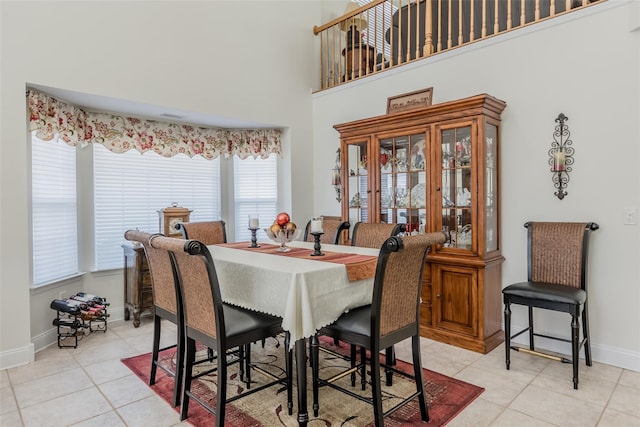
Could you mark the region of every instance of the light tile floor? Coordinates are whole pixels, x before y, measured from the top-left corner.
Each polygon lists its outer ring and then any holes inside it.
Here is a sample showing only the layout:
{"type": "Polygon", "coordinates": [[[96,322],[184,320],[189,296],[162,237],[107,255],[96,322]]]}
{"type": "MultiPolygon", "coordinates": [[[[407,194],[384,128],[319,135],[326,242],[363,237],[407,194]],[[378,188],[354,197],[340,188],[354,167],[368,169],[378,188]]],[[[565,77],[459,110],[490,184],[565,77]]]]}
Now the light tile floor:
{"type": "MultiPolygon", "coordinates": [[[[178,414],[121,363],[119,359],[151,351],[152,321],[146,316],[138,329],[123,321],[110,323],[107,333],[95,332],[80,341],[77,349],[60,349],[54,345],[36,354],[36,363],[0,371],[0,427],[125,426],[158,427],[188,425],[179,421],[178,414]]],[[[485,391],[448,425],[452,427],[511,426],[580,426],[623,427],[640,426],[640,373],[597,363],[589,368],[580,363],[580,390],[572,390],[571,366],[522,353],[512,352],[512,368],[508,372],[504,366],[504,348],[500,346],[486,356],[423,338],[422,351],[423,367],[484,387],[485,391]]],[[[175,326],[167,322],[163,327],[163,345],[174,339],[175,326]]],[[[406,341],[395,348],[400,359],[410,360],[410,347],[406,341]]]]}

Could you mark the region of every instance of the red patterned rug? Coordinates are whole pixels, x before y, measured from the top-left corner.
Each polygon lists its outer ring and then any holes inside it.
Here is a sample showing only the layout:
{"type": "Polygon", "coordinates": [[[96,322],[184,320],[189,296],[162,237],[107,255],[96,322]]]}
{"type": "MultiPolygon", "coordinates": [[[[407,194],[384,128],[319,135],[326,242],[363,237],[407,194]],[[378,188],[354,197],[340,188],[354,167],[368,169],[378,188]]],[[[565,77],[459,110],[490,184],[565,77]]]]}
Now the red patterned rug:
{"type": "MultiPolygon", "coordinates": [[[[385,419],[385,426],[409,426],[413,425],[444,426],[482,393],[484,389],[423,368],[423,375],[430,422],[425,424],[421,421],[417,401],[412,402],[385,419]]],[[[297,426],[297,407],[296,392],[294,387],[294,412],[292,416],[288,415],[286,405],[286,391],[284,387],[274,386],[228,404],[224,424],[233,427],[249,427],[297,426]]],[[[311,389],[308,393],[308,403],[310,414],[309,427],[320,426],[373,426],[373,407],[329,387],[322,387],[319,398],[320,408],[319,417],[313,418],[311,389]]],[[[283,375],[283,356],[282,339],[269,339],[264,350],[259,343],[252,346],[252,361],[271,373],[279,376],[283,375]]],[[[385,386],[383,374],[383,393],[384,407],[390,407],[401,398],[415,392],[415,382],[395,374],[392,387],[385,386]]],[[[150,368],[150,353],[121,360],[142,380],[147,384],[150,368]]],[[[215,403],[216,376],[212,374],[194,381],[192,388],[194,392],[215,403]]],[[[197,427],[211,425],[215,417],[195,402],[190,401],[188,422],[197,427]]],[[[150,387],[169,403],[173,390],[173,379],[158,368],[156,384],[150,387]]],[[[324,378],[349,363],[322,351],[320,376],[324,378]]],[[[246,386],[239,379],[234,364],[229,370],[229,396],[243,392],[246,386]]],[[[162,363],[175,364],[174,351],[169,349],[161,354],[162,363]]],[[[322,345],[345,354],[348,350],[344,344],[337,348],[327,340],[323,340],[322,345]]],[[[413,372],[412,364],[398,360],[397,368],[409,373],[413,372]]],[[[257,386],[267,379],[257,372],[252,372],[252,381],[257,386]]],[[[360,389],[358,377],[354,392],[370,395],[371,389],[369,384],[363,393],[360,389]]],[[[348,376],[340,380],[344,386],[351,387],[348,376]]],[[[311,373],[308,367],[308,378],[310,383],[311,373]]],[[[198,369],[207,369],[206,363],[198,369]]]]}

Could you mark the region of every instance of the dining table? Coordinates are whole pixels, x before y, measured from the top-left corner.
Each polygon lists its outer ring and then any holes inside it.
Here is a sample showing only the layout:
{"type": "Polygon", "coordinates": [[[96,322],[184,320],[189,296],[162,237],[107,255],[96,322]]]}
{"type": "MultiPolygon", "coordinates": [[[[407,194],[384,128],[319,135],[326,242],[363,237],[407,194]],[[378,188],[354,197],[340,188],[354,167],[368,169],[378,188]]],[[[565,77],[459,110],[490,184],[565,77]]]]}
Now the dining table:
{"type": "Polygon", "coordinates": [[[307,404],[307,339],[313,337],[319,329],[332,323],[346,311],[371,303],[376,265],[379,249],[323,244],[319,250],[323,255],[315,256],[314,242],[291,241],[285,245],[291,250],[287,252],[278,251],[281,245],[260,241],[255,248],[249,241],[211,245],[207,246],[213,258],[220,285],[222,299],[227,303],[281,317],[283,330],[289,332],[296,363],[298,413],[297,418],[299,426],[306,426],[309,420],[307,404]]]}

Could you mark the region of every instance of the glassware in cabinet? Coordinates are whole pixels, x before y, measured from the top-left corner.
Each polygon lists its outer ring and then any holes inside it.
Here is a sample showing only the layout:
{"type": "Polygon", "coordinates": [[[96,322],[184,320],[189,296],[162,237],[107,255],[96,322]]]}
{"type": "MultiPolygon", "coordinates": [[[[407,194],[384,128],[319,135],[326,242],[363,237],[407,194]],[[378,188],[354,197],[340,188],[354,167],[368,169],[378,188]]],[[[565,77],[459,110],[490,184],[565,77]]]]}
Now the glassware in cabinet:
{"type": "Polygon", "coordinates": [[[347,175],[345,192],[347,195],[348,206],[349,210],[348,217],[351,224],[361,221],[369,221],[368,208],[370,191],[368,170],[369,166],[369,151],[368,141],[359,141],[361,142],[349,143],[346,147],[346,153],[345,160],[346,166],[345,170],[347,175]]]}
{"type": "Polygon", "coordinates": [[[380,159],[380,222],[406,224],[407,233],[414,233],[424,232],[426,220],[426,204],[427,186],[425,164],[426,155],[425,150],[425,134],[422,132],[409,135],[402,135],[379,139],[380,159]],[[423,227],[420,227],[422,217],[423,227]]]}
{"type": "Polygon", "coordinates": [[[451,237],[445,246],[448,247],[469,250],[473,248],[473,227],[472,206],[474,202],[472,196],[473,192],[472,169],[472,144],[471,140],[472,126],[455,127],[441,130],[440,137],[441,168],[442,172],[441,181],[442,207],[442,230],[451,237]]]}
{"type": "Polygon", "coordinates": [[[484,179],[486,190],[485,221],[485,246],[487,252],[498,250],[498,202],[497,198],[498,190],[497,154],[498,136],[498,129],[497,125],[491,124],[485,124],[485,142],[484,146],[485,154],[485,179],[484,179]]]}

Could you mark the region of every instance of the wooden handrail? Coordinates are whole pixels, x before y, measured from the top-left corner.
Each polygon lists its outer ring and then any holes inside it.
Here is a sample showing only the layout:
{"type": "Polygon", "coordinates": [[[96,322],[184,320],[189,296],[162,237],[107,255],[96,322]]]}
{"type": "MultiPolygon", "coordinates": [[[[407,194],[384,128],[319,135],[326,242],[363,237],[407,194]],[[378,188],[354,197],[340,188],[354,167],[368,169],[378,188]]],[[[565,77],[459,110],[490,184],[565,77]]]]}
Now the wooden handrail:
{"type": "Polygon", "coordinates": [[[608,0],[485,0],[372,0],[371,2],[353,9],[322,25],[313,27],[314,35],[319,36],[321,61],[321,90],[384,71],[417,60],[471,43],[476,42],[578,10],[608,0]],[[368,25],[356,25],[363,22],[368,25]]]}
{"type": "Polygon", "coordinates": [[[314,26],[313,29],[314,35],[316,35],[320,32],[346,21],[350,18],[370,9],[378,5],[387,1],[388,0],[372,0],[371,3],[366,4],[350,12],[338,17],[327,23],[320,26],[314,26]]]}

